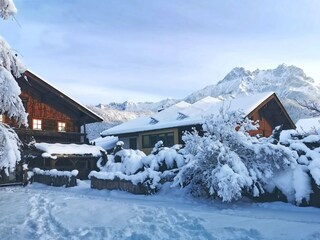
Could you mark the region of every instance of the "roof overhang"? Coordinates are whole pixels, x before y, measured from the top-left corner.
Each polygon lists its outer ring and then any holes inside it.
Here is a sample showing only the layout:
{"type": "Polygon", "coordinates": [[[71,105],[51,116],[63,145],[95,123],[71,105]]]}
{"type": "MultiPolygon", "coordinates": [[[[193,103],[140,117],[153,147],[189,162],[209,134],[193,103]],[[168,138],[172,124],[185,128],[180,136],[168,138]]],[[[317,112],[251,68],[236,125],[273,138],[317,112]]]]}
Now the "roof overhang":
{"type": "MultiPolygon", "coordinates": [[[[98,115],[89,109],[82,105],[53,86],[38,76],[31,72],[32,71],[27,70],[24,74],[24,76],[27,80],[29,85],[36,88],[40,91],[49,96],[51,96],[55,98],[59,101],[63,103],[64,106],[73,110],[74,111],[76,111],[79,118],[83,124],[103,121],[103,118],[98,115]]],[[[21,78],[17,80],[22,80],[21,78]]]]}

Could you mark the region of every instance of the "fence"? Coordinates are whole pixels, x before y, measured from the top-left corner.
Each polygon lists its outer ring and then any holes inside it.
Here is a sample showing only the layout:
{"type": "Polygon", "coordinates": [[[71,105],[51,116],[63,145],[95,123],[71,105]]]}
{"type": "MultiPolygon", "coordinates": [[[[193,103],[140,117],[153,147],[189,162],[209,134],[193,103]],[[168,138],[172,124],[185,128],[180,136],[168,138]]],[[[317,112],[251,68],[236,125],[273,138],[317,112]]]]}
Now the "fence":
{"type": "Polygon", "coordinates": [[[132,183],[132,182],[128,180],[124,180],[116,177],[112,180],[106,179],[100,179],[92,176],[91,179],[91,188],[96,189],[118,190],[125,191],[135,194],[140,194],[149,195],[155,193],[155,189],[150,188],[150,187],[147,180],[143,183],[139,183],[136,185],[132,183]]]}
{"type": "Polygon", "coordinates": [[[44,184],[51,186],[55,186],[59,187],[63,186],[68,187],[72,187],[77,185],[76,177],[78,173],[79,172],[75,170],[70,172],[68,171],[60,171],[54,170],[46,171],[38,169],[34,169],[31,175],[30,182],[36,182],[44,184]]]}

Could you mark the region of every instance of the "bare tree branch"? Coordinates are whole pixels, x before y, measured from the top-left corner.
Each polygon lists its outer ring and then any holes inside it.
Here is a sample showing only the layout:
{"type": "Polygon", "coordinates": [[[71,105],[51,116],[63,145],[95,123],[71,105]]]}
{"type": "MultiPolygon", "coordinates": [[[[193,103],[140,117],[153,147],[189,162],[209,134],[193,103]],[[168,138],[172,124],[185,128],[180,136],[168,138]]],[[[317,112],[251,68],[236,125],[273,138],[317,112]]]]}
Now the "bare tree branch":
{"type": "Polygon", "coordinates": [[[309,101],[308,103],[306,100],[301,101],[296,99],[294,100],[302,107],[312,112],[318,114],[316,115],[320,115],[320,105],[318,103],[309,101]]]}

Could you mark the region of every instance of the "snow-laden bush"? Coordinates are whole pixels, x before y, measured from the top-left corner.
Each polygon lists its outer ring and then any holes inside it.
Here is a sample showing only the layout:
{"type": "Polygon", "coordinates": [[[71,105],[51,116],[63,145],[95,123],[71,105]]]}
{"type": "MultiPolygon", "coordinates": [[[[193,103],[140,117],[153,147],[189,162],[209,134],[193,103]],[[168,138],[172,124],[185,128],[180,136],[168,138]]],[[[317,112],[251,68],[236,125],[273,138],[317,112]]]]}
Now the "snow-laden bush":
{"type": "Polygon", "coordinates": [[[275,180],[275,185],[280,188],[285,189],[294,189],[291,191],[286,191],[285,195],[286,195],[288,199],[295,199],[299,205],[304,199],[308,202],[310,199],[310,195],[315,191],[319,192],[320,186],[320,135],[316,135],[311,133],[301,133],[295,130],[287,130],[281,132],[280,139],[280,143],[286,146],[291,150],[297,153],[297,163],[298,163],[290,174],[287,174],[286,182],[282,181],[280,175],[280,185],[278,179],[275,180]]]}
{"type": "MultiPolygon", "coordinates": [[[[27,116],[21,100],[19,96],[21,92],[15,78],[19,78],[25,70],[25,68],[15,53],[12,52],[8,43],[0,36],[0,114],[4,114],[9,117],[16,120],[19,125],[27,125],[27,116]]],[[[0,170],[3,168],[8,175],[8,171],[13,171],[16,162],[20,160],[19,143],[17,135],[7,126],[0,122],[0,170]]],[[[12,0],[0,0],[0,17],[4,20],[15,14],[17,10],[12,0]]]]}
{"type": "Polygon", "coordinates": [[[170,148],[166,147],[163,146],[163,141],[158,141],[160,142],[156,143],[150,155],[147,156],[142,159],[144,166],[153,170],[163,172],[167,170],[177,169],[178,168],[182,167],[185,163],[185,161],[183,155],[179,153],[180,146],[176,145],[170,148]]]}
{"type": "Polygon", "coordinates": [[[258,125],[247,118],[240,111],[227,112],[221,109],[219,114],[204,117],[203,128],[204,133],[201,137],[198,132],[187,133],[182,137],[185,144],[184,153],[188,163],[182,167],[175,179],[175,185],[179,185],[183,186],[191,184],[194,188],[192,189],[202,190],[211,196],[220,198],[224,201],[230,201],[238,199],[245,193],[250,194],[256,197],[263,193],[267,190],[271,191],[269,184],[270,181],[275,174],[291,168],[295,163],[294,153],[283,146],[270,143],[267,139],[260,139],[249,135],[249,131],[257,129],[258,125]]]}
{"type": "Polygon", "coordinates": [[[127,175],[130,175],[138,173],[139,171],[143,171],[143,165],[142,158],[146,156],[142,151],[129,149],[123,149],[115,153],[115,155],[108,155],[108,159],[107,163],[103,166],[100,165],[100,161],[99,160],[98,165],[100,169],[100,171],[107,172],[120,172],[127,175]],[[119,161],[115,161],[115,157],[120,159],[119,161]]]}
{"type": "Polygon", "coordinates": [[[163,144],[160,140],[155,146],[151,154],[147,156],[141,151],[129,149],[122,149],[122,142],[119,142],[112,154],[108,155],[106,164],[103,166],[103,159],[98,160],[98,167],[100,168],[100,172],[91,172],[89,176],[93,176],[97,178],[111,180],[117,178],[124,180],[129,180],[135,184],[142,183],[147,181],[149,185],[152,189],[158,189],[160,186],[160,182],[163,178],[165,180],[172,179],[180,167],[181,167],[185,164],[184,157],[179,152],[180,146],[176,145],[171,148],[163,147],[163,144]]]}

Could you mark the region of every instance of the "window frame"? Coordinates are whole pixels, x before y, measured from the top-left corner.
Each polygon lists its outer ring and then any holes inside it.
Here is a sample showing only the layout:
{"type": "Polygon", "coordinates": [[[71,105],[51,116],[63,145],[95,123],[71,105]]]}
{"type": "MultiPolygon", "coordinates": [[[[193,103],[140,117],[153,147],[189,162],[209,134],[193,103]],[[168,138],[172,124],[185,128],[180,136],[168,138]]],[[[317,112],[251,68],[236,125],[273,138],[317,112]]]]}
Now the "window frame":
{"type": "Polygon", "coordinates": [[[43,123],[42,119],[34,118],[32,120],[32,129],[35,130],[44,130],[42,129],[43,127],[43,123]]]}
{"type": "Polygon", "coordinates": [[[142,135],[142,148],[153,148],[158,141],[162,140],[164,144],[164,146],[168,147],[172,147],[174,144],[174,132],[172,131],[168,132],[162,132],[154,134],[148,134],[142,135]]]}
{"type": "Polygon", "coordinates": [[[66,132],[66,122],[58,121],[57,125],[58,131],[59,132],[66,132]],[[63,125],[63,131],[62,128],[62,123],[63,125]]]}

